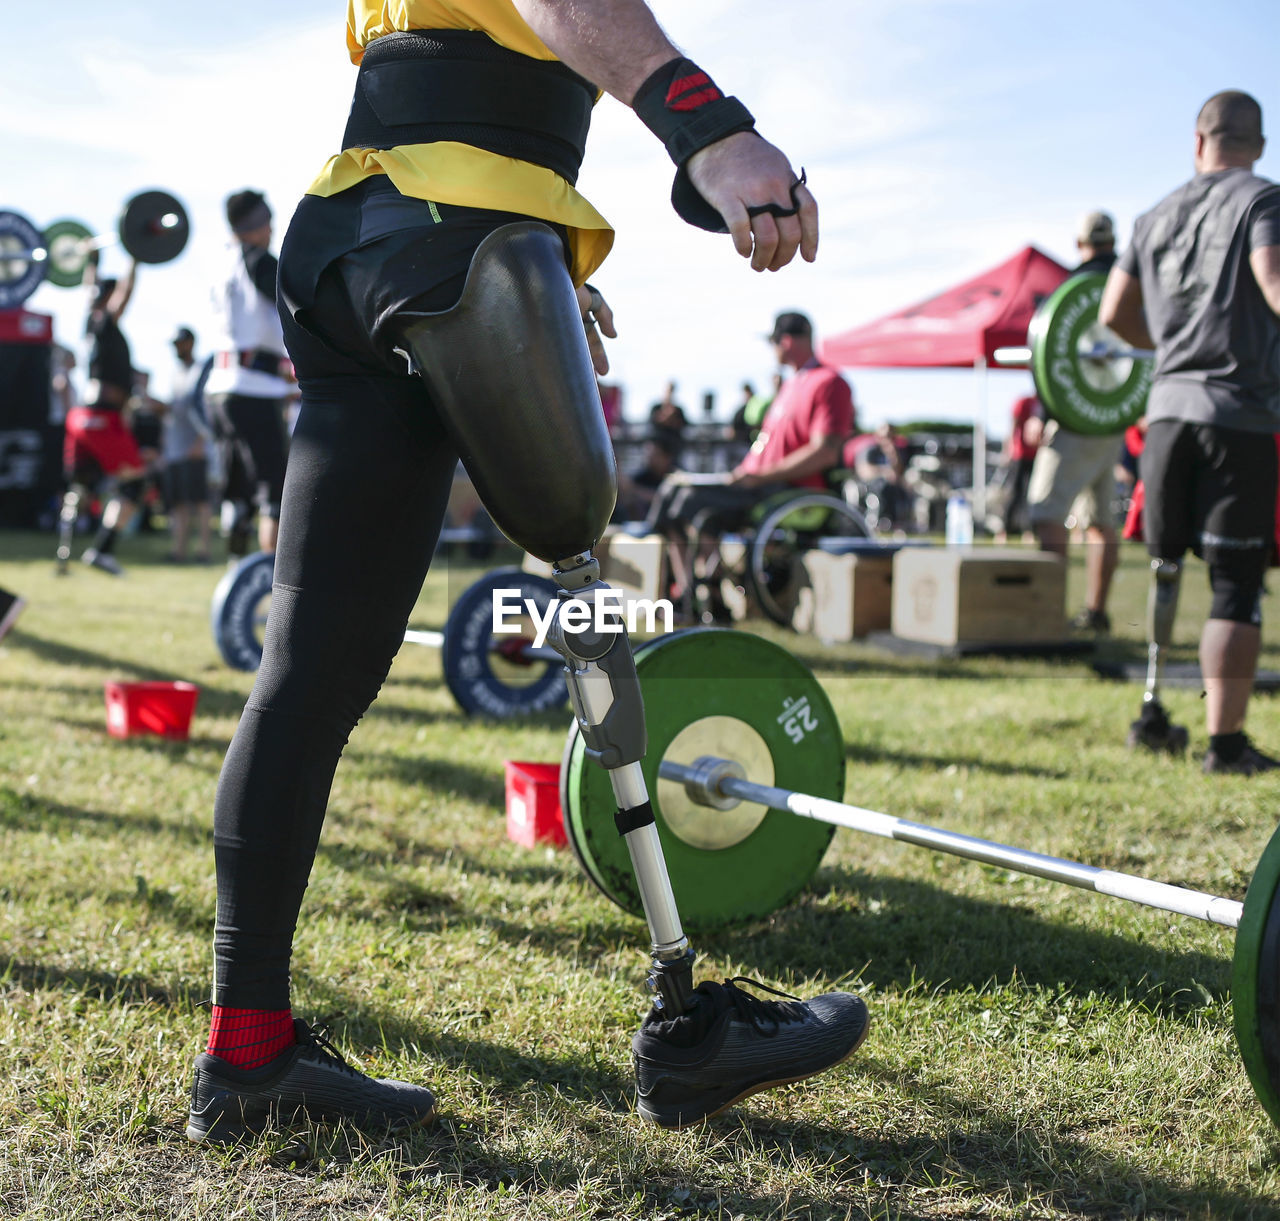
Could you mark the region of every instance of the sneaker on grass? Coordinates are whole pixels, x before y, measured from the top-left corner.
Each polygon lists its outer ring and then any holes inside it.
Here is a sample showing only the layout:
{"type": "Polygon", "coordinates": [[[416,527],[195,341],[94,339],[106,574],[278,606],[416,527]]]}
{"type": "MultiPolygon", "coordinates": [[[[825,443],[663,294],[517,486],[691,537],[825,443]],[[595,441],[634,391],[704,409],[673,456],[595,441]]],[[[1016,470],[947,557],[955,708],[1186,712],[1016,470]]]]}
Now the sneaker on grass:
{"type": "Polygon", "coordinates": [[[430,1089],[395,1080],[373,1079],[350,1066],[329,1041],[323,1028],[313,1028],[295,1019],[296,1045],[259,1069],[241,1070],[205,1052],[196,1057],[187,1132],[190,1141],[232,1144],[260,1135],[268,1126],[302,1118],[318,1121],[348,1120],[360,1126],[397,1130],[429,1123],[435,1116],[435,1098],[430,1089]]]}
{"type": "Polygon", "coordinates": [[[817,1074],[847,1059],[863,1041],[870,1025],[866,1004],[854,994],[834,992],[804,1002],[752,980],[737,977],[722,984],[705,981],[695,989],[695,1008],[671,1020],[652,1009],[633,1039],[638,1111],[643,1118],[668,1129],[698,1124],[751,1094],[817,1074]],[[738,984],[747,984],[789,999],[781,1001],[763,1000],[739,989],[738,984]]]}
{"type": "Polygon", "coordinates": [[[89,548],[81,556],[82,562],[114,576],[120,577],[124,575],[124,570],[114,556],[107,552],[102,552],[94,548],[89,548]]]}
{"type": "Polygon", "coordinates": [[[0,640],[4,637],[13,626],[26,605],[25,600],[18,595],[0,587],[0,640]]]}
{"type": "Polygon", "coordinates": [[[1234,774],[1250,776],[1280,768],[1280,761],[1259,751],[1246,736],[1243,749],[1238,757],[1231,759],[1221,756],[1211,747],[1205,754],[1202,767],[1205,774],[1234,774]]]}

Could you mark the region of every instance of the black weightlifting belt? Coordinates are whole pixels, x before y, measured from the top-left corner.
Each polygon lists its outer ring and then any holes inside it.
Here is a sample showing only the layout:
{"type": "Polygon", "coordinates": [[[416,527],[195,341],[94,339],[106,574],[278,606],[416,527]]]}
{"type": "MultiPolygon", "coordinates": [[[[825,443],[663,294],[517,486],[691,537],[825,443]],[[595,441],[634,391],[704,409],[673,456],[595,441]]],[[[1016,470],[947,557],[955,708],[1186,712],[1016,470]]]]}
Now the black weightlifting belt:
{"type": "Polygon", "coordinates": [[[597,89],[560,62],[537,60],[504,48],[478,31],[431,30],[388,33],[365,47],[342,147],[381,149],[451,140],[549,168],[572,184],[577,180],[597,89]]]}

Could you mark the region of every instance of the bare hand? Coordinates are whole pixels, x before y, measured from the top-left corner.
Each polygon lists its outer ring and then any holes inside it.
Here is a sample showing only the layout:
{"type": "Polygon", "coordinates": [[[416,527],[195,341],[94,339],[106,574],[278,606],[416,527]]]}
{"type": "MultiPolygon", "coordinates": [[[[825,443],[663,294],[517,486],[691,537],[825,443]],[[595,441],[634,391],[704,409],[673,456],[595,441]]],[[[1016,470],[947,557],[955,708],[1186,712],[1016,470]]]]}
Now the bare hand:
{"type": "Polygon", "coordinates": [[[687,162],[686,171],[697,190],[724,218],[738,254],[750,259],[753,271],[778,270],[792,260],[798,248],[805,261],[814,262],[818,245],[818,213],[816,201],[805,185],[795,186],[795,198],[800,210],[796,216],[774,218],[769,212],[750,217],[747,208],[773,203],[791,209],[791,187],[798,177],[781,151],[753,132],[738,132],[700,150],[687,162]]]}
{"type": "Polygon", "coordinates": [[[601,335],[611,338],[617,337],[611,308],[598,291],[583,285],[575,289],[594,370],[600,377],[608,373],[609,365],[601,335]]]}

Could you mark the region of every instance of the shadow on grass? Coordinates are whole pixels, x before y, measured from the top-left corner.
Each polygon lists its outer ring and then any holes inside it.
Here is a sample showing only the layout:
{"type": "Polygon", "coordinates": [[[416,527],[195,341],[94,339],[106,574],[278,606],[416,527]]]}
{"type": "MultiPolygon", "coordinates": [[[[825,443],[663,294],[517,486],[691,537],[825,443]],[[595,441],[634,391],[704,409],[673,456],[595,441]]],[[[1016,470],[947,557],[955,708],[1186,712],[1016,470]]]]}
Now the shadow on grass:
{"type": "MultiPolygon", "coordinates": [[[[980,1195],[1070,1213],[1117,1219],[1140,1215],[1195,1215],[1250,1218],[1277,1215],[1273,1201],[1226,1187],[1194,1186],[1153,1174],[1045,1123],[994,1115],[985,1097],[919,1078],[864,1055],[838,1071],[861,1074],[874,1090],[906,1095],[932,1114],[931,1126],[943,1132],[898,1139],[845,1126],[753,1120],[749,1101],[708,1122],[708,1135],[725,1144],[721,1185],[711,1189],[693,1184],[675,1157],[665,1166],[657,1152],[641,1170],[614,1174],[596,1208],[618,1208],[619,1212],[720,1218],[781,1215],[816,1219],[867,1215],[861,1209],[878,1195],[883,1214],[907,1220],[940,1214],[912,1211],[907,1197],[915,1192],[932,1199],[951,1191],[956,1205],[980,1195]],[[786,1165],[801,1159],[821,1168],[822,1194],[792,1185],[779,1192],[751,1188],[737,1174],[736,1134],[748,1143],[750,1155],[786,1165]]],[[[467,1076],[480,1077],[514,1112],[528,1106],[530,1090],[582,1106],[570,1120],[588,1136],[619,1124],[632,1124],[633,1079],[597,1061],[539,1056],[484,1039],[425,1033],[363,1003],[361,997],[332,990],[323,999],[347,1015],[353,1035],[411,1057],[421,1054],[467,1076]]],[[[418,1178],[509,1194],[573,1190],[582,1183],[582,1161],[560,1157],[514,1156],[493,1146],[510,1143],[450,1111],[445,1097],[438,1126],[380,1146],[380,1153],[393,1152],[398,1176],[408,1185],[418,1178]]],[[[314,1160],[294,1171],[323,1173],[344,1136],[338,1132],[314,1160]]]]}
{"type": "Polygon", "coordinates": [[[207,992],[207,985],[203,985],[201,994],[186,989],[170,990],[143,976],[90,969],[56,967],[44,964],[0,958],[0,986],[16,986],[26,991],[59,990],[112,1003],[132,1005],[142,1002],[168,1007],[191,1009],[207,992]]]}
{"type": "MultiPolygon", "coordinates": [[[[705,937],[712,949],[754,962],[768,975],[784,978],[790,973],[840,978],[859,972],[862,980],[885,990],[899,990],[913,982],[929,993],[951,993],[1014,984],[1083,998],[1096,995],[1138,1003],[1165,1018],[1196,1023],[1208,997],[1221,1002],[1229,996],[1231,971],[1228,946],[1222,955],[1153,946],[1120,933],[1108,934],[1053,921],[1018,906],[965,897],[919,882],[824,867],[815,881],[830,886],[841,902],[835,910],[822,907],[823,898],[811,891],[764,923],[736,932],[722,931],[705,937]]],[[[1081,903],[1113,901],[1082,895],[1081,903]]]]}
{"type": "Polygon", "coordinates": [[[891,750],[856,742],[846,744],[846,755],[850,763],[857,765],[888,764],[904,768],[942,771],[950,766],[1002,776],[1026,776],[1060,780],[1070,779],[1075,774],[1064,769],[1039,767],[1020,763],[999,762],[973,754],[928,754],[916,752],[891,750]]]}

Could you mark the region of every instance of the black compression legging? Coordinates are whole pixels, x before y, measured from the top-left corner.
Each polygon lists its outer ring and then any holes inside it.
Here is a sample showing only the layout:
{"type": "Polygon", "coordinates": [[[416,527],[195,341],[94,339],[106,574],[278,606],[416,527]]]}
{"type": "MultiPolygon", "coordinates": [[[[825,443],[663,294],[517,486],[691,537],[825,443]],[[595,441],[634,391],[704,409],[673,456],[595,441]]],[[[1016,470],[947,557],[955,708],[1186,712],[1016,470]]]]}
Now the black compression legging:
{"type": "Polygon", "coordinates": [[[214,835],[218,882],[214,1002],[224,1006],[278,1010],[289,1006],[289,965],[294,929],[320,833],[335,767],[352,729],[375,697],[396,654],[435,546],[456,465],[455,453],[416,381],[367,377],[305,385],[289,461],[263,662],[224,764],[215,803],[214,835]]]}
{"type": "Polygon", "coordinates": [[[376,695],[400,646],[438,538],[458,457],[423,383],[395,352],[395,319],[449,309],[458,300],[474,250],[488,233],[520,216],[402,199],[386,182],[376,180],[330,200],[307,197],[293,219],[280,256],[280,285],[315,289],[304,328],[282,308],[286,345],[297,369],[302,397],[285,476],[272,598],[261,668],[225,761],[215,802],[214,833],[217,879],[214,1002],[235,1008],[282,1009],[289,1006],[289,966],[294,930],[320,834],[335,768],[349,735],[376,695]],[[360,241],[346,252],[331,243],[344,215],[360,241]],[[305,273],[317,264],[326,268],[312,286],[305,273]]]}

